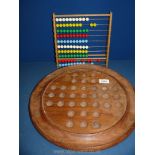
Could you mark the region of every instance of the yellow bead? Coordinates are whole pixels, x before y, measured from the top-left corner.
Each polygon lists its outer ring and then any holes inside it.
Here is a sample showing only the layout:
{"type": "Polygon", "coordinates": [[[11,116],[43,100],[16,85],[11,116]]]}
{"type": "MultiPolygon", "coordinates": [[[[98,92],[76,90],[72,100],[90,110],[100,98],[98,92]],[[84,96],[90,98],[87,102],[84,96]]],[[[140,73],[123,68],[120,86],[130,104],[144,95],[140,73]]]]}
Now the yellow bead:
{"type": "Polygon", "coordinates": [[[76,27],[80,26],[78,25],[80,24],[76,23],[76,27]]]}
{"type": "Polygon", "coordinates": [[[56,24],[56,27],[59,27],[59,24],[56,24]]]}
{"type": "Polygon", "coordinates": [[[69,26],[72,27],[72,24],[70,22],[69,26]]]}
{"type": "Polygon", "coordinates": [[[75,27],[75,23],[73,23],[72,26],[75,27]]]}
{"type": "Polygon", "coordinates": [[[94,23],[94,27],[96,27],[96,23],[94,23]]]}
{"type": "Polygon", "coordinates": [[[67,22],[66,27],[68,27],[68,23],[67,22]]]}
{"type": "Polygon", "coordinates": [[[77,50],[74,50],[74,53],[77,53],[77,50]]]}
{"type": "Polygon", "coordinates": [[[79,27],[82,27],[82,23],[79,23],[79,27]]]}
{"type": "Polygon", "coordinates": [[[62,24],[60,24],[59,27],[62,27],[62,24]]]}

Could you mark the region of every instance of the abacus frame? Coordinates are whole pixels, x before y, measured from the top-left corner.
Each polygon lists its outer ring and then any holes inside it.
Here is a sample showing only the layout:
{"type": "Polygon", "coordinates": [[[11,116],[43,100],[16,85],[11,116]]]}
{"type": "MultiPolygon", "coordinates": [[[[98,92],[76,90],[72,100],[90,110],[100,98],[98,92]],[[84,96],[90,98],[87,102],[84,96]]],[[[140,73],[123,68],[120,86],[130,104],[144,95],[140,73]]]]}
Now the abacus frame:
{"type": "MultiPolygon", "coordinates": [[[[58,58],[58,51],[57,44],[56,29],[56,18],[59,17],[77,17],[81,16],[92,17],[109,17],[109,24],[108,29],[107,42],[106,55],[104,54],[102,55],[106,57],[99,58],[104,61],[105,61],[105,67],[108,67],[109,60],[110,44],[111,37],[112,25],[112,12],[104,14],[66,14],[58,15],[54,13],[53,14],[53,28],[54,38],[55,54],[56,64],[58,68],[58,60],[62,58],[58,58]]],[[[89,58],[73,58],[76,59],[86,59],[84,60],[91,59],[89,58]]],[[[96,56],[99,54],[94,54],[94,56],[96,56]]],[[[90,58],[92,59],[96,59],[98,58],[90,58]]],[[[66,58],[69,59],[71,58],[66,58]]]]}

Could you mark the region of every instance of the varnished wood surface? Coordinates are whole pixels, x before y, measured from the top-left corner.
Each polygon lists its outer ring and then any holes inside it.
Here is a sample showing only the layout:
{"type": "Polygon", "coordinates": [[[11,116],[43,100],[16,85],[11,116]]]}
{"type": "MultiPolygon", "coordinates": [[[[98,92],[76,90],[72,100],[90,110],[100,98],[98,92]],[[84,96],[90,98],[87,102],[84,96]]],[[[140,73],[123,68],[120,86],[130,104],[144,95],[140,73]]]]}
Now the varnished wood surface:
{"type": "Polygon", "coordinates": [[[58,70],[50,74],[41,80],[34,90],[31,96],[30,101],[30,115],[33,122],[35,126],[44,137],[50,141],[62,147],[69,149],[81,151],[95,151],[108,148],[118,143],[128,136],[134,127],[134,91],[131,85],[127,80],[117,73],[109,69],[103,67],[92,65],[79,65],[75,66],[67,67],[58,70]],[[110,83],[99,83],[99,79],[108,79],[110,83]]]}

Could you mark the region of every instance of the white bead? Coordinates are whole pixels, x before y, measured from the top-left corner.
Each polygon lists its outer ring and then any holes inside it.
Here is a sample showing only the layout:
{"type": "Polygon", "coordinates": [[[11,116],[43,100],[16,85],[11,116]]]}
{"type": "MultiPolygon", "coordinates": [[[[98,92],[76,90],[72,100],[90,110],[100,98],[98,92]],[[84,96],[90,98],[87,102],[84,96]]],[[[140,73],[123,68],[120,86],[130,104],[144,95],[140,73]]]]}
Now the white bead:
{"type": "Polygon", "coordinates": [[[62,46],[61,44],[61,48],[64,48],[63,44],[62,46]]]}
{"type": "Polygon", "coordinates": [[[73,45],[73,48],[75,48],[75,45],[73,45]]]}
{"type": "Polygon", "coordinates": [[[65,18],[62,18],[62,21],[66,21],[65,18]]]}
{"type": "Polygon", "coordinates": [[[72,18],[72,21],[75,21],[75,18],[72,18]]]}
{"type": "Polygon", "coordinates": [[[88,46],[85,46],[86,49],[88,49],[88,46]]]}
{"type": "Polygon", "coordinates": [[[69,18],[69,21],[72,21],[72,18],[69,18]]]}
{"type": "Polygon", "coordinates": [[[59,17],[59,21],[62,21],[61,17],[60,19],[59,17]]]}
{"type": "Polygon", "coordinates": [[[80,48],[78,47],[80,46],[76,46],[76,49],[80,48]]]}
{"type": "Polygon", "coordinates": [[[86,21],[89,21],[89,18],[86,18],[86,21]]]}
{"type": "Polygon", "coordinates": [[[67,48],[66,44],[65,46],[64,44],[64,48],[67,48]]]}
{"type": "Polygon", "coordinates": [[[72,44],[71,46],[70,44],[70,48],[73,48],[72,44]]]}
{"type": "Polygon", "coordinates": [[[78,18],[75,18],[75,21],[78,21],[78,18]]]}
{"type": "Polygon", "coordinates": [[[80,21],[82,21],[82,19],[80,18],[77,19],[80,21]]]}
{"type": "Polygon", "coordinates": [[[87,19],[83,18],[82,17],[82,21],[85,21],[87,19]]]}
{"type": "Polygon", "coordinates": [[[60,44],[59,46],[58,44],[58,48],[61,48],[60,44]]]}
{"type": "Polygon", "coordinates": [[[71,46],[67,45],[67,49],[68,48],[71,46]]]}
{"type": "Polygon", "coordinates": [[[66,21],[69,21],[68,17],[67,19],[66,17],[66,21]]]}
{"type": "Polygon", "coordinates": [[[56,18],[56,22],[60,21],[58,20],[60,19],[56,18]]]}

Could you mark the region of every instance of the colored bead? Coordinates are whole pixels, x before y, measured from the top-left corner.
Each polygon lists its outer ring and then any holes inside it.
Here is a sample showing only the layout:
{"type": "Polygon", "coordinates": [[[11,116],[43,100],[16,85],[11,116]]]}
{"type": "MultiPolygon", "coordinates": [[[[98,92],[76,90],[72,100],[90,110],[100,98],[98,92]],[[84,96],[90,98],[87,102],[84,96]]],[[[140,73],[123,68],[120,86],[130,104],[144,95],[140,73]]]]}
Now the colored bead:
{"type": "Polygon", "coordinates": [[[89,21],[89,18],[86,18],[86,21],[89,21]]]}
{"type": "Polygon", "coordinates": [[[74,40],[71,42],[75,43],[77,41],[74,40]]]}
{"type": "Polygon", "coordinates": [[[82,23],[79,23],[79,27],[82,27],[82,23]]]}
{"type": "Polygon", "coordinates": [[[75,21],[78,21],[78,18],[75,18],[75,21]]]}

